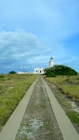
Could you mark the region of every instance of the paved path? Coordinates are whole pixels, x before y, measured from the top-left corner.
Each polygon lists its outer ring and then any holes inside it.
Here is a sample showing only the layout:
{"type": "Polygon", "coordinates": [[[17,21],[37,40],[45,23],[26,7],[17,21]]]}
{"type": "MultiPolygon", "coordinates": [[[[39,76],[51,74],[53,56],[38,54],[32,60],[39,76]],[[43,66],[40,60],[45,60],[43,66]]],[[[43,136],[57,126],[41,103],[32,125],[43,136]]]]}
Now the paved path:
{"type": "Polygon", "coordinates": [[[56,118],[58,123],[63,135],[64,140],[79,140],[79,135],[73,126],[69,119],[66,115],[64,111],[58,102],[51,90],[43,79],[42,79],[44,83],[48,96],[50,100],[51,104],[52,107],[56,118]]]}
{"type": "Polygon", "coordinates": [[[33,91],[33,89],[37,80],[31,85],[31,86],[27,92],[26,93],[26,94],[21,101],[14,112],[13,113],[8,121],[4,127],[0,134],[0,140],[15,140],[16,135],[21,122],[26,109],[29,101],[32,93],[33,91]]]}
{"type": "MultiPolygon", "coordinates": [[[[24,97],[21,101],[20,103],[8,121],[4,127],[0,134],[0,140],[15,140],[15,138],[19,128],[22,121],[22,119],[28,104],[32,94],[34,88],[38,81],[40,77],[31,85],[31,86],[24,97]]],[[[43,79],[41,78],[43,84],[43,88],[46,93],[48,96],[50,100],[51,105],[57,121],[62,133],[63,137],[64,140],[79,140],[79,136],[72,124],[68,118],[63,110],[54,96],[51,90],[43,79]]],[[[39,139],[42,140],[44,139],[39,139]]]]}
{"type": "Polygon", "coordinates": [[[63,140],[62,134],[59,127],[54,114],[50,104],[49,97],[48,99],[47,93],[45,89],[45,87],[41,78],[42,77],[39,77],[36,83],[31,97],[29,103],[27,107],[24,115],[18,132],[15,140],[63,140]]]}

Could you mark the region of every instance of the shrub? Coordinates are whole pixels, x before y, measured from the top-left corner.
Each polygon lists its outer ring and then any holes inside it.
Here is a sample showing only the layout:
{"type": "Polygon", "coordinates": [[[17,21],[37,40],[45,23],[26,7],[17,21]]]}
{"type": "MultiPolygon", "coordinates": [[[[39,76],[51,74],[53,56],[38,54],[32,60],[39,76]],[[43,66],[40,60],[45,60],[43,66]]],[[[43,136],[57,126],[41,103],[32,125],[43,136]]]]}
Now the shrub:
{"type": "Polygon", "coordinates": [[[48,77],[52,77],[64,75],[67,76],[71,76],[79,74],[73,69],[67,66],[61,65],[56,65],[53,67],[45,69],[45,75],[48,77]]]}
{"type": "Polygon", "coordinates": [[[1,73],[0,78],[4,78],[4,74],[3,76],[1,73]]]}
{"type": "Polygon", "coordinates": [[[10,71],[9,74],[16,74],[16,72],[14,71],[10,71]]]}

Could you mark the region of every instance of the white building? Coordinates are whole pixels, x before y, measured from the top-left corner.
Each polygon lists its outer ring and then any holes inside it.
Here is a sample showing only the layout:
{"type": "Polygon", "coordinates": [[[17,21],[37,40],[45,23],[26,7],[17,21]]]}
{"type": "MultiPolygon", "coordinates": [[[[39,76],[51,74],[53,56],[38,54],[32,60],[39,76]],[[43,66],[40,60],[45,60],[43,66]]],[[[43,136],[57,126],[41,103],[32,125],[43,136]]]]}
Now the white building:
{"type": "MultiPolygon", "coordinates": [[[[44,74],[44,68],[35,68],[34,70],[34,74],[44,74]]],[[[49,63],[49,68],[53,67],[54,66],[54,62],[53,57],[51,57],[49,63]]]]}
{"type": "Polygon", "coordinates": [[[17,72],[19,74],[27,74],[29,72],[19,72],[21,71],[17,72]]]}
{"type": "Polygon", "coordinates": [[[34,74],[44,74],[44,68],[35,68],[34,70],[34,74]]]}

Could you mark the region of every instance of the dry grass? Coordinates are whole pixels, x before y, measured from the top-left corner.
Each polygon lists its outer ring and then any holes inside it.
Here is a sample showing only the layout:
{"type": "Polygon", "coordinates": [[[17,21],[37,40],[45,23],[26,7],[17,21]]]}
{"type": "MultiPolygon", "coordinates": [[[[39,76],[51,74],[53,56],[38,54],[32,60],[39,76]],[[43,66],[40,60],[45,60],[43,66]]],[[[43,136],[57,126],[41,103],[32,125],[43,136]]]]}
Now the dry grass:
{"type": "Polygon", "coordinates": [[[52,78],[46,78],[46,81],[47,79],[50,83],[51,82],[60,88],[63,92],[64,93],[66,94],[73,99],[77,101],[79,101],[79,75],[75,76],[59,76],[52,78]]]}
{"type": "Polygon", "coordinates": [[[5,124],[7,120],[10,116],[16,107],[19,103],[21,99],[22,99],[30,85],[32,84],[35,79],[36,79],[37,75],[26,74],[22,75],[14,74],[10,74],[6,75],[0,75],[0,128],[5,124]]]}

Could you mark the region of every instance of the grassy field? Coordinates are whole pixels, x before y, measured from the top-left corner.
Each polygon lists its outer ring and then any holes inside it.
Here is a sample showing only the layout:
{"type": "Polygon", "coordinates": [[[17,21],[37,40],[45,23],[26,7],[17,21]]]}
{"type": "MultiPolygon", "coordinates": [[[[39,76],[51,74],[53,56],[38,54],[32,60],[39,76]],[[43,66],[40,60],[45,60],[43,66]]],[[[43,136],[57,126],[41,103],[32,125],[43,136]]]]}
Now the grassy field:
{"type": "Polygon", "coordinates": [[[27,90],[33,82],[36,79],[37,75],[27,74],[22,75],[20,74],[10,74],[4,75],[0,74],[0,130],[1,130],[3,126],[6,122],[16,107],[19,103],[21,99],[22,99],[25,94],[27,90]]]}
{"type": "Polygon", "coordinates": [[[75,76],[59,76],[51,78],[47,78],[45,79],[49,81],[50,82],[51,82],[60,88],[63,92],[64,93],[70,97],[74,100],[77,101],[79,101],[79,75],[75,76]]]}
{"type": "MultiPolygon", "coordinates": [[[[46,77],[46,81],[47,80],[52,83],[56,85],[58,87],[59,87],[60,90],[63,91],[64,95],[65,94],[74,101],[75,101],[79,102],[79,75],[75,76],[59,76],[51,78],[46,77]]],[[[55,95],[60,104],[69,118],[73,124],[79,134],[79,113],[74,110],[73,111],[72,105],[68,102],[67,101],[64,97],[62,101],[61,93],[60,95],[58,91],[56,94],[55,92],[55,95]]]]}

